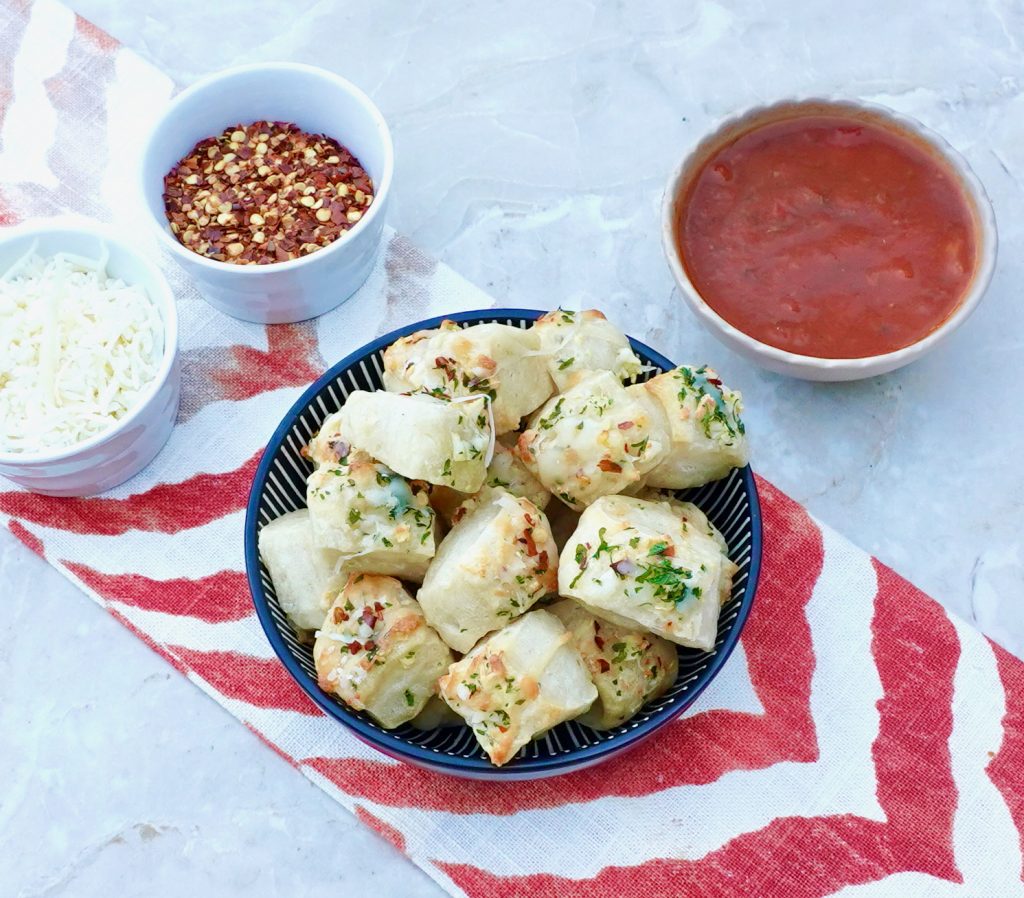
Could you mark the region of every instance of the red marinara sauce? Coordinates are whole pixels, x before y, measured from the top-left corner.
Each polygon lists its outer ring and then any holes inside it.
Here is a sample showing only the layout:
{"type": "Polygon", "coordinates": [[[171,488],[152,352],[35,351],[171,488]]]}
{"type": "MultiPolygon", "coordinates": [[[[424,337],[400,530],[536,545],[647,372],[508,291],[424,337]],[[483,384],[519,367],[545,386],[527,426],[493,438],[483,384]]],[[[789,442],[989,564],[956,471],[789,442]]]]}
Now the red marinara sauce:
{"type": "Polygon", "coordinates": [[[684,191],[675,235],[688,276],[700,295],[721,317],[758,341],[795,353],[824,358],[859,358],[890,352],[913,344],[943,324],[963,299],[976,269],[976,221],[958,178],[949,165],[916,138],[880,123],[834,114],[806,114],[757,125],[713,152],[684,191]]]}

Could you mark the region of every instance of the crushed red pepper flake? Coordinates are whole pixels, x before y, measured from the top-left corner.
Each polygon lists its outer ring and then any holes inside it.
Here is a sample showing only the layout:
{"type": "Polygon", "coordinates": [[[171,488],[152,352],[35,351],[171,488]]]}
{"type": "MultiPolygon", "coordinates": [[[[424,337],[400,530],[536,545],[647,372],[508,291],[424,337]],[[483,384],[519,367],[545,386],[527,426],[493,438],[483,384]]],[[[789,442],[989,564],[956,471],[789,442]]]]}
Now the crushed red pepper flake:
{"type": "Polygon", "coordinates": [[[523,537],[519,539],[519,542],[525,545],[528,556],[536,556],[538,553],[537,547],[532,535],[533,531],[533,527],[529,527],[523,532],[523,537]]]}
{"type": "Polygon", "coordinates": [[[264,264],[285,261],[307,255],[334,242],[361,219],[374,200],[374,185],[368,173],[347,149],[327,135],[308,133],[288,122],[257,121],[249,125],[236,124],[217,136],[202,140],[164,176],[164,207],[173,234],[187,248],[207,258],[234,264],[264,264]]]}
{"type": "Polygon", "coordinates": [[[545,550],[540,552],[538,559],[538,566],[536,570],[536,574],[539,575],[547,573],[549,565],[549,557],[548,552],[545,550]]]}

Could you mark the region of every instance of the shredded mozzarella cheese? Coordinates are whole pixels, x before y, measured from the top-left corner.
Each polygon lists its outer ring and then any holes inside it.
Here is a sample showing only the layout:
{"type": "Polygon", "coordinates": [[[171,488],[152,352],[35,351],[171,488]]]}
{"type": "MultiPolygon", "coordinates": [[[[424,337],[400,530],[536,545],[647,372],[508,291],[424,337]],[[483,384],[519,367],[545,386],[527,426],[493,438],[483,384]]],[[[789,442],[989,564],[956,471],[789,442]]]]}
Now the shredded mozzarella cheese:
{"type": "Polygon", "coordinates": [[[0,451],[32,454],[69,447],[104,431],[129,412],[158,373],[164,350],[164,326],[158,309],[143,289],[107,275],[106,256],[96,262],[63,252],[44,259],[33,250],[0,276],[0,451]]]}
{"type": "MultiPolygon", "coordinates": [[[[485,451],[484,466],[489,467],[494,456],[496,439],[495,432],[495,426],[491,398],[488,394],[480,393],[474,393],[467,395],[453,398],[449,401],[453,404],[471,402],[477,399],[485,399],[485,407],[489,425],[487,446],[485,451]]],[[[458,454],[467,443],[454,435],[453,440],[454,451],[458,454]]],[[[480,449],[476,446],[474,441],[473,448],[480,449]]]]}

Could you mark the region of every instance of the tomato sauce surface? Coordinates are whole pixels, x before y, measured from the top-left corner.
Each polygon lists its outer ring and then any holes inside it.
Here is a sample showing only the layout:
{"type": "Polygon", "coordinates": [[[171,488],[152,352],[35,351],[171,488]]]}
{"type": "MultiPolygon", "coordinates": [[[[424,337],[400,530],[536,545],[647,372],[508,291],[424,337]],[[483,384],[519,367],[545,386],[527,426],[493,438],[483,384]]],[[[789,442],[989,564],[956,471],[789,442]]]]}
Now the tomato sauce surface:
{"type": "Polygon", "coordinates": [[[857,358],[889,352],[913,344],[941,325],[962,301],[976,269],[976,230],[971,207],[950,165],[912,137],[885,126],[850,117],[816,114],[783,119],[757,126],[713,152],[685,191],[675,234],[687,273],[700,295],[721,317],[757,340],[798,354],[827,358],[857,358]]]}

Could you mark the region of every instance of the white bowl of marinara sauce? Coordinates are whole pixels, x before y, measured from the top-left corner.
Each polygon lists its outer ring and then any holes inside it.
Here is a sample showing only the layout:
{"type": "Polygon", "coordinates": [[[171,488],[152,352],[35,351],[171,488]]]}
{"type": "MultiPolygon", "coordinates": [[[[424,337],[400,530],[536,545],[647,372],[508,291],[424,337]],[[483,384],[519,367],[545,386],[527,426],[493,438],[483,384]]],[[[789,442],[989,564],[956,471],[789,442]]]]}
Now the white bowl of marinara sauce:
{"type": "Polygon", "coordinates": [[[975,311],[991,280],[997,253],[997,233],[991,202],[966,160],[941,137],[912,118],[873,103],[847,99],[815,98],[786,100],[752,109],[726,119],[688,152],[667,183],[662,210],[663,249],[681,295],[702,325],[729,348],[770,370],[808,380],[843,381],[883,374],[908,364],[945,341],[975,311]]]}

